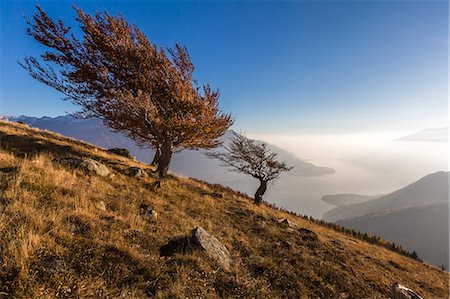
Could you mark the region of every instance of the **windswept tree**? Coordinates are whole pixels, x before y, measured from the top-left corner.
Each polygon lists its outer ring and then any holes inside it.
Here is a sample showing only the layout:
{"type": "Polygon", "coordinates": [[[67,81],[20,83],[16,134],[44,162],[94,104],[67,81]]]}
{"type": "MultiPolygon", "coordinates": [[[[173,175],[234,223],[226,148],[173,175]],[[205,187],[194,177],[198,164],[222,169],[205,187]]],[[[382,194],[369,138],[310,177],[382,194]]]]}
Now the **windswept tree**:
{"type": "Polygon", "coordinates": [[[263,199],[262,197],[266,191],[268,182],[278,178],[282,172],[289,172],[293,167],[287,165],[283,162],[279,162],[277,159],[277,153],[272,152],[268,149],[266,144],[247,138],[241,134],[234,133],[233,137],[231,138],[228,146],[224,146],[224,151],[207,152],[206,155],[211,158],[215,158],[223,162],[224,166],[228,167],[230,171],[232,171],[247,174],[259,180],[260,185],[255,194],[254,201],[256,204],[260,204],[263,199]]]}
{"type": "Polygon", "coordinates": [[[231,116],[222,112],[218,107],[219,91],[211,89],[209,85],[199,85],[193,76],[194,67],[186,48],[176,44],[174,48],[162,48],[151,42],[146,35],[135,26],[130,24],[121,16],[112,16],[106,12],[98,13],[94,16],[87,14],[78,8],[74,8],[77,14],[76,20],[80,26],[82,37],[78,39],[60,19],[54,20],[47,15],[38,5],[32,20],[27,20],[29,27],[26,33],[48,49],[39,58],[26,56],[22,65],[32,77],[64,94],[66,99],[82,108],[77,114],[82,117],[99,117],[111,128],[117,132],[122,132],[134,140],[141,146],[153,147],[157,150],[153,161],[160,176],[164,176],[168,170],[173,152],[185,149],[211,149],[221,144],[219,139],[233,123],[231,116]]]}

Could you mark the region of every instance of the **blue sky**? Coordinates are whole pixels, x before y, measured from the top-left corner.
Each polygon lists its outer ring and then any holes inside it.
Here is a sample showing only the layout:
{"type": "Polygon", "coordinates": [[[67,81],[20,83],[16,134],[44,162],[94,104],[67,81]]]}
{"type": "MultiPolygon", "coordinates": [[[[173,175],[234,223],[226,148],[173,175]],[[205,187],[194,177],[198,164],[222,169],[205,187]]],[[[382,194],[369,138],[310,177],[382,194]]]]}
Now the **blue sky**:
{"type": "MultiPolygon", "coordinates": [[[[268,1],[231,2],[219,1],[208,2],[98,1],[38,1],[51,17],[59,17],[74,26],[72,3],[90,13],[105,9],[114,14],[121,13],[129,21],[136,24],[157,44],[171,47],[176,41],[187,46],[196,67],[197,78],[221,90],[221,107],[236,117],[235,128],[255,133],[260,133],[347,132],[401,130],[414,131],[429,127],[447,126],[448,48],[448,1],[268,1]]],[[[76,110],[71,104],[60,100],[61,95],[31,78],[17,63],[26,55],[36,56],[44,49],[25,34],[26,25],[22,15],[33,16],[35,1],[1,1],[1,114],[7,115],[58,116],[76,110]]]]}

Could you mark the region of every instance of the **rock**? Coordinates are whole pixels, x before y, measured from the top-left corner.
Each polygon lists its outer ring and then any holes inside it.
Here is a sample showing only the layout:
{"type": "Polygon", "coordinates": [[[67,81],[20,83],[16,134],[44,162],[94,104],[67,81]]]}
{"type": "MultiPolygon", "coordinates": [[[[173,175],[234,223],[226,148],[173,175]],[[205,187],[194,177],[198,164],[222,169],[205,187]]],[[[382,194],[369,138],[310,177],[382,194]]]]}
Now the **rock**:
{"type": "Polygon", "coordinates": [[[192,230],[192,239],[194,243],[202,248],[207,253],[209,257],[217,261],[224,269],[229,270],[232,262],[231,259],[230,254],[227,249],[217,238],[210,234],[204,229],[202,227],[198,227],[192,230]]]}
{"type": "Polygon", "coordinates": [[[396,283],[392,286],[391,297],[393,299],[424,299],[421,296],[412,290],[400,284],[396,283]]]}
{"type": "Polygon", "coordinates": [[[155,210],[151,210],[150,213],[150,217],[155,220],[158,218],[158,214],[155,210]]]}
{"type": "Polygon", "coordinates": [[[291,242],[290,242],[286,240],[282,240],[278,242],[276,242],[276,245],[287,249],[290,249],[292,246],[291,242]]]}
{"type": "Polygon", "coordinates": [[[140,178],[144,177],[148,177],[148,175],[146,171],[141,168],[137,167],[130,167],[128,171],[129,175],[129,176],[134,177],[140,178]]]}
{"type": "Polygon", "coordinates": [[[156,220],[158,217],[158,213],[154,210],[147,204],[146,203],[142,203],[139,207],[140,211],[140,214],[145,217],[149,219],[156,220]]]}
{"type": "Polygon", "coordinates": [[[95,205],[96,208],[102,211],[106,211],[107,210],[106,205],[104,202],[105,201],[98,201],[100,202],[96,202],[95,205]]]}
{"type": "Polygon", "coordinates": [[[210,195],[214,198],[223,198],[223,195],[221,193],[215,192],[210,195]]]}
{"type": "Polygon", "coordinates": [[[298,225],[294,223],[287,219],[280,219],[282,220],[277,221],[281,224],[287,227],[294,228],[298,227],[298,225]]]}
{"type": "Polygon", "coordinates": [[[59,163],[82,169],[88,172],[94,173],[100,176],[104,177],[110,175],[110,171],[105,165],[94,160],[89,158],[85,158],[67,157],[68,158],[64,158],[56,160],[59,163]]]}
{"type": "Polygon", "coordinates": [[[132,157],[129,150],[128,149],[118,148],[112,148],[107,150],[109,153],[113,153],[127,158],[132,158],[132,157]]]}
{"type": "Polygon", "coordinates": [[[150,184],[149,188],[151,191],[155,191],[161,188],[161,182],[159,181],[155,181],[154,183],[150,184]]]}

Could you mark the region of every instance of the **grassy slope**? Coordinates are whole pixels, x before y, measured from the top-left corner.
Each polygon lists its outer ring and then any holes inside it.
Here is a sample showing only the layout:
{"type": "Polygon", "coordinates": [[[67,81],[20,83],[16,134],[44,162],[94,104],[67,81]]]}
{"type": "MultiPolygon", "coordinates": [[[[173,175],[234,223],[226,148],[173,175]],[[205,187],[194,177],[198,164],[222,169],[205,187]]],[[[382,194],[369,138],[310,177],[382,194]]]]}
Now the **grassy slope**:
{"type": "Polygon", "coordinates": [[[351,297],[387,297],[392,283],[399,282],[427,297],[448,297],[448,274],[375,245],[370,244],[265,205],[255,206],[250,199],[224,188],[184,178],[170,176],[162,181],[162,189],[154,193],[148,186],[156,179],[150,177],[143,179],[130,178],[125,175],[127,167],[139,165],[144,168],[148,166],[108,153],[101,149],[60,135],[28,128],[24,125],[0,122],[0,290],[5,297],[87,297],[91,296],[127,297],[250,297],[339,297],[342,292],[351,297]],[[228,248],[235,262],[231,270],[227,273],[200,251],[161,258],[159,248],[171,239],[188,234],[195,226],[201,226],[214,235],[228,248]],[[53,164],[52,158],[66,155],[89,156],[107,164],[117,174],[112,178],[102,178],[53,164]],[[302,240],[296,231],[282,226],[276,220],[286,218],[318,234],[319,241],[302,240]],[[158,212],[158,220],[149,220],[140,215],[139,205],[145,202],[158,212]],[[218,192],[224,193],[224,198],[214,198],[204,193],[218,192]],[[107,210],[103,211],[95,206],[100,200],[105,202],[107,210]],[[282,239],[291,243],[290,248],[279,243],[282,239]],[[332,241],[340,238],[341,243],[332,241]]]}

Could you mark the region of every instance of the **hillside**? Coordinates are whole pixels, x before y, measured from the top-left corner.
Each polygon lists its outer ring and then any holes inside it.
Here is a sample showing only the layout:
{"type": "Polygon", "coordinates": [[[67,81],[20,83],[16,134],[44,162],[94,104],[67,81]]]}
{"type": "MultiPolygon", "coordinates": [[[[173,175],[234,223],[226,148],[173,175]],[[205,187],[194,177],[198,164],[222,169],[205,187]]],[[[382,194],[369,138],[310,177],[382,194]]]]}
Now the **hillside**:
{"type": "Polygon", "coordinates": [[[381,213],[368,215],[360,217],[338,221],[338,224],[361,231],[377,235],[401,245],[407,249],[416,251],[420,258],[436,265],[444,265],[447,269],[449,266],[449,201],[437,203],[391,210],[381,213]]]}
{"type": "MultiPolygon", "coordinates": [[[[327,167],[320,167],[300,159],[290,152],[272,144],[268,144],[269,148],[278,153],[280,160],[285,161],[290,165],[295,165],[293,170],[282,175],[282,179],[269,188],[265,198],[270,202],[297,210],[300,201],[303,208],[300,212],[317,217],[321,217],[325,211],[329,210],[330,206],[318,199],[323,195],[322,190],[308,190],[313,192],[305,193],[305,187],[311,184],[307,178],[320,178],[321,176],[334,174],[335,170],[327,167]]],[[[28,124],[33,127],[52,131],[105,148],[127,148],[139,161],[147,163],[151,161],[154,154],[152,149],[139,148],[133,141],[122,134],[113,132],[98,119],[79,119],[68,115],[56,117],[40,117],[42,118],[24,116],[14,117],[2,117],[14,121],[20,121],[28,124]]],[[[201,179],[213,183],[217,183],[250,194],[255,192],[258,182],[253,178],[234,172],[225,171],[219,160],[206,158],[203,150],[187,150],[179,153],[175,153],[171,165],[172,172],[179,175],[201,179]]],[[[233,135],[231,129],[223,138],[224,143],[227,144],[228,138],[233,135]]]]}
{"type": "Polygon", "coordinates": [[[415,250],[422,259],[439,266],[449,266],[449,227],[448,204],[449,172],[438,172],[426,176],[418,181],[385,196],[360,203],[337,207],[324,215],[324,219],[360,231],[378,235],[388,240],[396,243],[411,251],[415,250]]]}
{"type": "Polygon", "coordinates": [[[381,197],[360,203],[338,207],[324,214],[324,220],[331,221],[336,221],[344,219],[354,218],[368,214],[385,211],[393,209],[409,207],[419,205],[435,203],[448,200],[449,194],[449,173],[441,171],[428,175],[417,181],[401,189],[381,197]]]}
{"type": "Polygon", "coordinates": [[[0,278],[1,294],[7,298],[102,297],[144,298],[239,297],[272,298],[286,297],[357,298],[385,298],[390,296],[392,283],[401,283],[425,297],[441,298],[448,297],[448,274],[437,269],[382,247],[336,231],[312,221],[265,205],[256,206],[244,195],[221,186],[181,177],[171,176],[161,180],[161,187],[157,189],[156,178],[150,175],[130,176],[132,167],[150,169],[147,165],[107,152],[103,149],[53,133],[29,128],[25,125],[0,122],[0,218],[0,247],[1,255],[0,278]],[[231,257],[230,265],[226,267],[189,242],[177,251],[167,255],[167,244],[178,244],[197,227],[201,227],[214,236],[225,246],[231,257]],[[114,175],[99,176],[56,162],[67,156],[88,157],[106,165],[114,175]]]}

